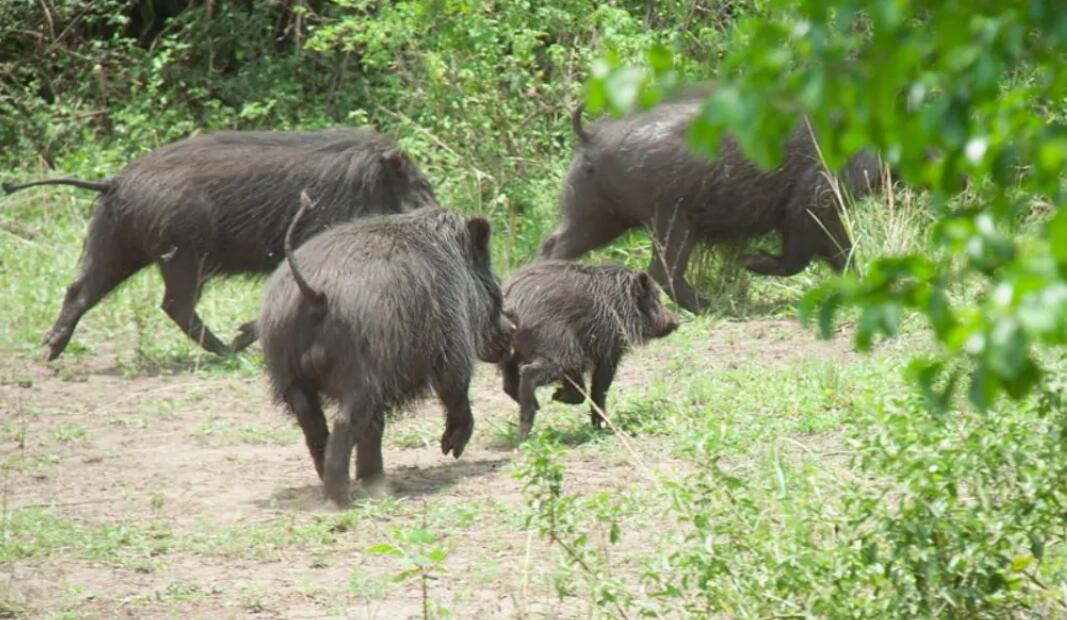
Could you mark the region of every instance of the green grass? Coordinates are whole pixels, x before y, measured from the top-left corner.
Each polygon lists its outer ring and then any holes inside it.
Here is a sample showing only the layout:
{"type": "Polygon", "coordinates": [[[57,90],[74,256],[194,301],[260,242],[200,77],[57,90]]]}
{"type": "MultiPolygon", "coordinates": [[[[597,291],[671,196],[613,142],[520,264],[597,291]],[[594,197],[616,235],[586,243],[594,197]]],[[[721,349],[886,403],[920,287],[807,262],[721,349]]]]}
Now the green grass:
{"type": "MultiPolygon", "coordinates": [[[[31,558],[70,557],[117,566],[141,568],[166,559],[169,553],[189,552],[224,558],[276,559],[294,549],[311,552],[332,550],[334,546],[350,538],[350,533],[363,533],[368,523],[412,513],[397,500],[385,500],[378,502],[362,502],[343,512],[331,515],[287,515],[249,525],[221,526],[205,523],[190,531],[176,532],[164,524],[155,522],[116,522],[88,523],[62,516],[56,509],[37,507],[20,508],[6,513],[0,518],[0,561],[9,562],[31,558]]],[[[154,509],[162,508],[165,500],[154,494],[149,500],[154,509]]]]}
{"type": "Polygon", "coordinates": [[[355,598],[359,599],[380,600],[385,598],[393,588],[392,580],[386,575],[371,573],[359,568],[354,568],[348,580],[347,585],[348,592],[355,598]]]}
{"type": "MultiPolygon", "coordinates": [[[[692,356],[710,319],[700,319],[681,329],[661,373],[646,390],[613,390],[608,399],[613,422],[633,437],[628,448],[615,436],[575,446],[572,441],[581,424],[580,416],[539,416],[535,430],[513,470],[527,489],[529,510],[520,516],[537,524],[547,545],[556,540],[560,564],[554,572],[557,587],[571,594],[591,596],[595,608],[616,616],[615,599],[629,610],[652,609],[665,616],[726,614],[736,618],[825,614],[860,589],[890,587],[877,579],[878,566],[870,567],[870,583],[852,571],[865,571],[857,541],[872,537],[887,555],[898,529],[932,527],[949,539],[990,536],[983,528],[998,532],[999,507],[988,506],[990,523],[976,518],[964,527],[956,517],[923,516],[916,524],[894,521],[905,505],[888,501],[909,485],[936,484],[925,476],[952,470],[954,460],[967,456],[976,477],[983,470],[985,454],[968,452],[969,441],[989,441],[981,428],[995,418],[1005,435],[1014,436],[1016,425],[1038,425],[1015,461],[1051,448],[1041,441],[1043,423],[1030,404],[1006,404],[986,423],[965,410],[956,414],[959,430],[939,431],[924,418],[904,371],[908,358],[927,347],[925,332],[910,329],[902,339],[869,355],[824,360],[815,353],[785,362],[762,359],[723,361],[692,356]],[[610,452],[637,474],[614,491],[595,494],[574,491],[583,474],[568,471],[569,452],[610,452]],[[545,462],[562,466],[562,494],[547,491],[554,486],[545,462]],[[645,462],[662,462],[666,453],[676,462],[662,472],[644,469],[645,462]],[[863,584],[836,590],[830,584],[863,584]]],[[[1056,549],[1035,579],[1060,579],[1064,549],[1053,534],[1056,549]]],[[[997,484],[1033,484],[1031,474],[994,467],[983,475],[1004,478],[997,484]]],[[[1026,599],[1042,606],[1059,595],[1042,587],[1023,588],[1026,599]]],[[[1019,566],[1031,562],[1027,540],[1015,538],[1019,566]]],[[[865,598],[854,600],[856,612],[836,611],[844,616],[872,613],[865,598]]],[[[934,502],[932,489],[916,493],[913,502],[934,502]]],[[[973,492],[997,493],[997,486],[991,482],[973,492]]],[[[968,560],[960,558],[955,568],[964,574],[968,560]]],[[[970,484],[968,474],[961,470],[958,485],[970,484]]],[[[898,596],[881,592],[883,602],[898,596]]]]}
{"type": "Polygon", "coordinates": [[[61,554],[119,566],[139,566],[168,549],[174,539],[170,530],[162,524],[128,525],[108,523],[87,525],[59,515],[53,510],[45,508],[25,508],[4,514],[1,518],[3,536],[0,540],[0,561],[11,562],[22,559],[46,557],[61,554]]]}
{"type": "MultiPolygon", "coordinates": [[[[737,267],[737,257],[753,248],[778,251],[773,235],[742,246],[699,248],[687,277],[710,302],[707,316],[686,318],[679,332],[627,361],[648,364],[609,393],[608,415],[625,436],[590,429],[587,407],[551,403],[547,387],[530,441],[515,440],[516,407],[478,413],[477,446],[513,456],[508,483],[449,485],[412,498],[363,501],[340,513],[320,514],[317,492],[295,491],[292,505],[269,500],[244,522],[162,518],[181,509],[189,489],[120,490],[118,500],[26,507],[47,484],[80,484],[85,464],[107,457],[103,470],[122,464],[125,452],[191,408],[200,415],[181,432],[209,449],[300,444],[298,429],[231,422],[216,394],[263,388],[259,347],[223,360],[196,347],[160,310],[163,286],[154,267],[135,275],[85,316],[62,359],[47,366],[62,382],[89,382],[102,358],[128,378],[180,374],[182,393],[119,394],[98,412],[105,424],[73,419],[65,405],[22,405],[19,392],[42,389],[19,364],[42,353],[41,342],[76,271],[93,197],[89,191],[47,188],[0,198],[0,352],[16,361],[0,375],[1,416],[0,483],[0,596],[0,617],[287,615],[278,598],[340,617],[388,616],[392,603],[411,604],[419,587],[391,580],[420,557],[369,559],[367,548],[422,529],[449,551],[430,584],[431,598],[467,618],[466,596],[510,597],[518,616],[778,618],[1054,618],[1067,611],[1063,437],[1067,436],[1066,362],[1052,358],[1040,396],[977,412],[960,397],[943,413],[929,412],[905,372],[908,360],[931,349],[924,320],[905,315],[898,339],[863,357],[815,344],[761,319],[793,318],[797,299],[831,274],[819,263],[790,278],[759,278],[737,267]],[[59,579],[57,601],[17,591],[25,578],[33,585],[59,579]],[[81,567],[119,569],[90,584],[72,583],[81,567]],[[118,600],[109,583],[139,586],[142,577],[150,584],[129,600],[118,600]],[[179,573],[196,561],[212,566],[211,579],[179,573]],[[272,572],[270,584],[243,582],[244,571],[272,572]],[[717,337],[728,328],[738,343],[717,337]]],[[[773,30],[741,33],[758,45],[757,65],[723,63],[745,48],[731,34],[736,18],[766,12],[766,2],[519,3],[274,3],[202,3],[165,24],[162,37],[143,45],[121,36],[120,1],[12,3],[1,29],[15,40],[10,96],[0,97],[0,135],[11,137],[4,180],[63,175],[98,179],[117,172],[135,155],[201,128],[287,128],[369,124],[395,138],[429,176],[443,205],[492,219],[494,268],[503,276],[528,261],[557,218],[554,205],[574,141],[567,118],[603,49],[623,63],[667,60],[682,78],[706,77],[709,67],[748,67],[744,77],[787,93],[802,83],[767,68],[850,49],[813,19],[786,30],[802,45],[794,59],[773,30]]],[[[935,210],[922,192],[898,188],[846,210],[859,274],[878,256],[926,250],[935,210]]],[[[214,278],[205,289],[197,311],[223,341],[259,311],[262,277],[214,278]]],[[[1032,109],[991,89],[956,89],[948,112],[960,112],[975,95],[1026,147],[1029,129],[1064,116],[1041,101],[1032,109]]],[[[1008,17],[957,24],[986,31],[992,42],[977,56],[995,79],[1000,60],[1026,60],[1032,37],[1013,47],[1020,23],[1008,17]]],[[[385,439],[390,449],[424,450],[437,444],[441,419],[397,416],[388,422],[385,439]]],[[[646,268],[650,256],[648,234],[637,229],[583,259],[646,268]]],[[[978,52],[951,37],[918,37],[915,48],[961,52],[927,71],[930,85],[978,52]]],[[[950,283],[949,300],[974,299],[986,275],[950,283]]],[[[890,143],[916,130],[870,118],[890,143]]],[[[1044,79],[1023,61],[1006,87],[1044,79]]],[[[847,90],[812,88],[807,94],[834,103],[847,90]]],[[[996,148],[1004,135],[950,137],[996,148]]],[[[893,21],[893,11],[874,11],[863,28],[893,21]]],[[[1012,232],[1024,239],[1045,217],[1037,215],[1012,232]]],[[[900,54],[896,69],[930,55],[900,54]]],[[[1024,166],[1039,177],[1052,159],[1024,166]]],[[[875,85],[905,74],[867,75],[875,85]]],[[[966,195],[950,207],[982,206],[966,195]]]]}
{"type": "Polygon", "coordinates": [[[52,435],[55,440],[61,443],[69,443],[83,441],[88,435],[88,431],[84,427],[78,426],[70,426],[53,429],[52,435]]]}
{"type": "Polygon", "coordinates": [[[60,463],[62,459],[58,454],[49,453],[45,454],[36,454],[32,455],[16,454],[3,458],[0,462],[0,469],[24,473],[31,472],[37,472],[47,466],[60,463]]]}

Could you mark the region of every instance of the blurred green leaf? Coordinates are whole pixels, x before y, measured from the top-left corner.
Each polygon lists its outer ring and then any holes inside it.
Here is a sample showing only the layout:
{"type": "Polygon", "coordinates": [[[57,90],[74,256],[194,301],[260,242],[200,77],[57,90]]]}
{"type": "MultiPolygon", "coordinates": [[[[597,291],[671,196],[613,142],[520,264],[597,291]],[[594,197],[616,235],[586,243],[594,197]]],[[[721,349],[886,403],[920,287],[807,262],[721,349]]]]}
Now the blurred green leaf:
{"type": "Polygon", "coordinates": [[[1048,223],[1048,239],[1052,255],[1065,271],[1067,271],[1067,208],[1061,208],[1057,209],[1048,223]]]}
{"type": "Polygon", "coordinates": [[[367,552],[378,555],[383,555],[402,556],[403,552],[398,548],[387,543],[380,543],[369,547],[367,552]]]}

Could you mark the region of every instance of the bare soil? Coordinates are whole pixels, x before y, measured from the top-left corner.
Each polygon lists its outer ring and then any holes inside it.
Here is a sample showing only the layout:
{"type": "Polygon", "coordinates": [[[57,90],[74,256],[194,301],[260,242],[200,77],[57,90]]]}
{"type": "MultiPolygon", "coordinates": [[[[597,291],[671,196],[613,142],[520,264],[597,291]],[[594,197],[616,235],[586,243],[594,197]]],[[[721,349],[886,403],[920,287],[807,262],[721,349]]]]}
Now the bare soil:
{"type": "MultiPolygon", "coordinates": [[[[52,363],[12,356],[0,361],[0,470],[0,486],[4,515],[37,505],[85,527],[147,528],[162,525],[176,541],[145,563],[90,560],[91,550],[75,549],[21,559],[0,568],[0,617],[263,618],[391,618],[422,617],[422,587],[418,578],[394,584],[389,578],[403,568],[395,557],[367,553],[369,546],[390,540],[390,528],[418,526],[431,504],[472,514],[449,525],[445,574],[427,582],[429,597],[459,617],[588,617],[589,605],[578,595],[559,597],[549,577],[558,551],[508,518],[522,508],[522,487],[509,471],[518,454],[506,439],[518,408],[501,390],[495,370],[482,364],[471,389],[477,424],[473,441],[459,461],[442,455],[436,444],[441,429],[439,404],[427,401],[386,428],[386,472],[395,502],[384,516],[365,500],[358,519],[327,545],[256,539],[256,531],[279,537],[338,514],[322,501],[321,487],[295,424],[268,399],[265,379],[188,372],[159,376],[125,376],[116,368],[115,354],[99,350],[91,356],[52,363]]],[[[811,359],[845,359],[852,355],[847,340],[820,341],[790,320],[720,324],[692,342],[692,363],[711,372],[755,359],[774,364],[799,364],[811,359]]],[[[646,475],[622,449],[616,454],[574,449],[567,454],[568,492],[593,493],[647,482],[646,475]]],[[[679,354],[667,340],[633,352],[623,363],[616,385],[635,391],[649,385],[664,357],[679,354]]],[[[661,471],[675,466],[654,439],[632,441],[645,464],[661,471]]],[[[537,425],[552,424],[552,412],[542,412],[537,425]]]]}

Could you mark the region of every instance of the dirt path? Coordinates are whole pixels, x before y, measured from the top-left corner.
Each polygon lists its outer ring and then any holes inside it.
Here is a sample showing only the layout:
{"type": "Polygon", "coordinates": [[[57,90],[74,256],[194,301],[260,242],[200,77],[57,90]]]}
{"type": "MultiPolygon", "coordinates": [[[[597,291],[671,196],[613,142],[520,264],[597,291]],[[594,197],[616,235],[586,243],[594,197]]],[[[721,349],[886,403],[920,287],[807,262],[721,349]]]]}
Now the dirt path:
{"type": "MultiPolygon", "coordinates": [[[[124,377],[114,368],[114,356],[99,352],[91,358],[50,367],[38,361],[13,357],[0,363],[0,480],[5,516],[42,506],[40,538],[69,536],[72,544],[50,553],[30,554],[0,568],[0,602],[26,617],[397,618],[421,615],[421,589],[418,579],[395,584],[388,579],[401,568],[396,558],[366,553],[369,546],[390,540],[391,527],[416,527],[426,519],[449,530],[447,575],[430,583],[431,597],[460,617],[574,617],[587,607],[578,597],[558,597],[548,576],[555,557],[549,548],[514,522],[522,504],[522,488],[509,472],[516,453],[507,438],[518,412],[501,390],[494,369],[481,365],[471,392],[478,423],[473,441],[460,461],[441,455],[435,444],[441,427],[439,406],[431,400],[387,427],[385,462],[393,499],[340,514],[322,503],[320,486],[295,425],[268,400],[265,379],[215,374],[124,377]]],[[[664,359],[684,356],[710,372],[755,359],[775,364],[796,364],[812,358],[831,359],[849,357],[846,341],[821,342],[788,321],[752,321],[741,324],[721,324],[687,340],[687,347],[658,342],[631,355],[620,370],[617,386],[634,391],[648,387],[664,359]]],[[[625,454],[604,455],[588,450],[571,450],[566,457],[571,488],[590,493],[642,482],[625,454]]],[[[644,460],[657,468],[672,466],[652,440],[637,442],[644,460]]]]}

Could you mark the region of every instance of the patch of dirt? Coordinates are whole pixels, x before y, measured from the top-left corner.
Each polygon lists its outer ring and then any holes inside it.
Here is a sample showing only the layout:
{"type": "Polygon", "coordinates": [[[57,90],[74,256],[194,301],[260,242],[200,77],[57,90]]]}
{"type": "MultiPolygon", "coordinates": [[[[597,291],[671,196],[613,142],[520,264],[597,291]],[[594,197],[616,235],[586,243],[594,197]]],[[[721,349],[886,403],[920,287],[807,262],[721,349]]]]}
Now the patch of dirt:
{"type": "Polygon", "coordinates": [[[820,340],[812,330],[801,328],[797,321],[781,320],[766,320],[764,321],[730,322],[718,324],[709,329],[708,338],[698,349],[700,359],[713,363],[735,368],[739,363],[758,359],[763,363],[789,365],[813,360],[833,362],[854,360],[859,354],[853,350],[850,333],[844,330],[837,332],[830,340],[820,340]]]}
{"type": "MultiPolygon", "coordinates": [[[[65,358],[51,365],[27,357],[0,360],[0,490],[5,512],[38,505],[88,528],[164,526],[175,542],[144,565],[99,561],[91,549],[73,548],[49,557],[31,557],[0,567],[0,596],[25,608],[29,617],[72,611],[78,617],[318,618],[323,617],[388,618],[421,617],[422,591],[418,578],[393,584],[390,577],[402,568],[394,557],[367,553],[369,546],[390,540],[390,528],[418,526],[430,502],[443,503],[443,510],[474,511],[451,526],[446,574],[428,582],[429,597],[459,617],[571,617],[587,615],[588,602],[577,596],[558,598],[549,575],[557,556],[545,543],[506,519],[522,505],[522,489],[508,469],[516,455],[500,434],[517,420],[517,407],[500,389],[495,369],[480,365],[471,392],[477,423],[474,439],[459,461],[442,455],[436,446],[441,409],[429,400],[386,428],[386,472],[394,501],[390,514],[375,515],[373,506],[330,544],[274,544],[255,535],[297,536],[299,528],[338,515],[322,501],[321,487],[296,426],[269,398],[265,379],[193,374],[125,377],[115,368],[115,353],[101,352],[83,359],[65,358]],[[400,448],[390,442],[390,433],[429,427],[428,447],[400,448]]],[[[782,365],[813,359],[846,360],[851,356],[848,340],[820,341],[789,320],[720,324],[692,343],[693,362],[713,370],[754,359],[782,365]]],[[[588,493],[621,488],[648,480],[622,453],[606,459],[582,449],[567,452],[568,491],[588,493]]],[[[620,369],[617,384],[636,391],[646,386],[672,348],[668,340],[632,352],[620,369]]],[[[632,441],[652,469],[673,467],[669,457],[652,438],[632,441]]],[[[537,425],[550,424],[551,413],[542,412],[537,425]]]]}

